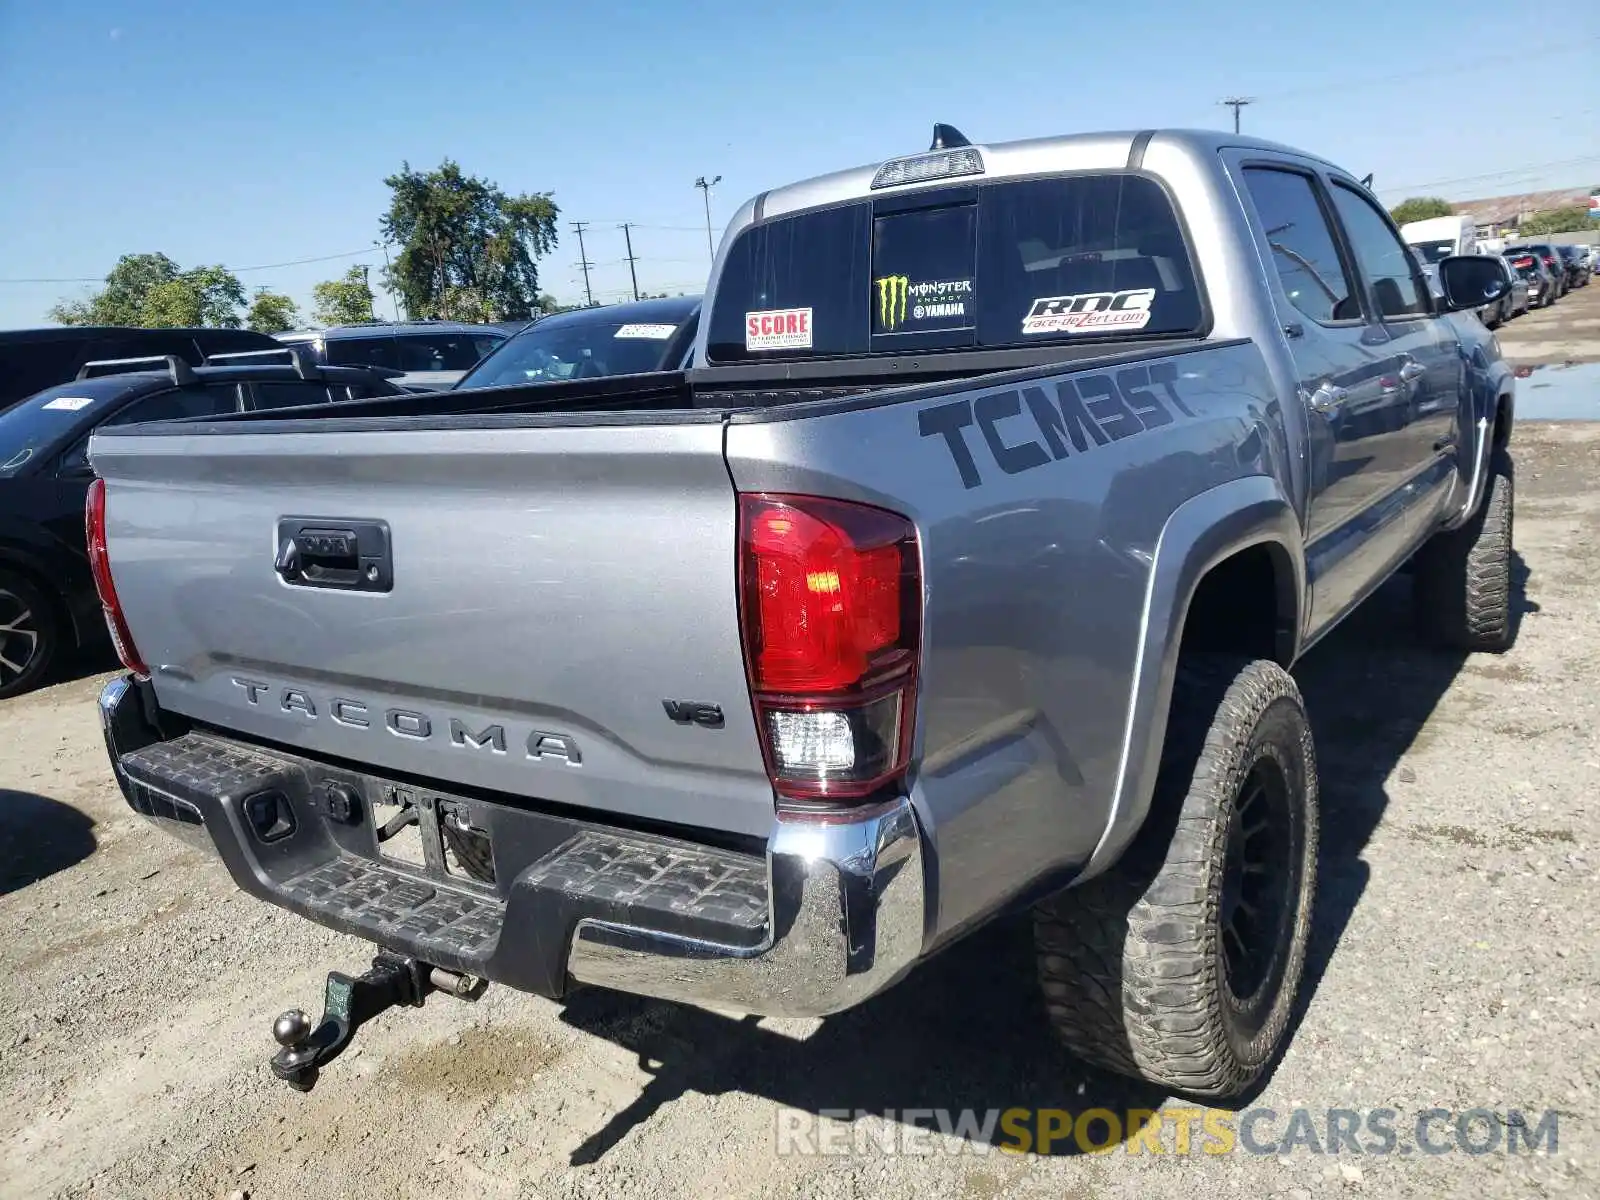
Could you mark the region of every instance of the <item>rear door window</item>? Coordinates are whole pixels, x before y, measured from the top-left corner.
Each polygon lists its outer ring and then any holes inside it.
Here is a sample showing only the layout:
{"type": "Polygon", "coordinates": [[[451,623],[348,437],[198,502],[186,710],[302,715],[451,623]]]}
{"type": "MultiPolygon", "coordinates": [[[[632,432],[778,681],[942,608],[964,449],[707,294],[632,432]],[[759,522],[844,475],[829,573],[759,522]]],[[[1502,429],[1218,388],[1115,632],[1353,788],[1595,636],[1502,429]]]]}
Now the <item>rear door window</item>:
{"type": "Polygon", "coordinates": [[[710,361],[819,358],[971,347],[997,347],[1199,333],[1204,326],[1204,305],[1182,230],[1167,193],[1150,178],[1125,172],[988,183],[864,200],[775,219],[744,231],[729,248],[709,324],[710,361]]]}
{"type": "Polygon", "coordinates": [[[398,368],[399,360],[395,339],[391,336],[328,339],[325,343],[324,359],[327,364],[376,367],[392,369],[398,368]]]}
{"type": "Polygon", "coordinates": [[[109,426],[187,418],[216,416],[240,411],[238,385],[218,383],[159,392],[131,403],[104,423],[109,426]]]}
{"type": "Polygon", "coordinates": [[[467,334],[432,333],[428,334],[404,334],[396,337],[399,369],[409,372],[463,371],[471,369],[482,356],[479,347],[480,338],[467,334]]]}
{"type": "Polygon", "coordinates": [[[1286,298],[1303,314],[1321,324],[1360,319],[1362,315],[1356,293],[1338,251],[1335,237],[1311,177],[1298,171],[1277,168],[1247,167],[1242,175],[1271,254],[1271,260],[1286,298]]]}

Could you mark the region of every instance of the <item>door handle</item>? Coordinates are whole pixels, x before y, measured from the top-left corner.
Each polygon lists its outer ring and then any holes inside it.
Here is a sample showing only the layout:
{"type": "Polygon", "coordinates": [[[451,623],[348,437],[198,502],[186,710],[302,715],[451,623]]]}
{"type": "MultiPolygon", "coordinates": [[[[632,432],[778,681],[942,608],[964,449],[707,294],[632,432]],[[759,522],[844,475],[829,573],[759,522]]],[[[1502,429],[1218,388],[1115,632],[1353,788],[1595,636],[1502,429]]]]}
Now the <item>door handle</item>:
{"type": "Polygon", "coordinates": [[[1319,413],[1328,414],[1339,408],[1349,398],[1347,389],[1328,383],[1322,383],[1310,396],[1310,406],[1319,413]]]}
{"type": "Polygon", "coordinates": [[[1411,383],[1421,378],[1426,372],[1426,368],[1421,364],[1414,361],[1407,361],[1401,367],[1399,373],[1401,380],[1407,383],[1411,383]]]}

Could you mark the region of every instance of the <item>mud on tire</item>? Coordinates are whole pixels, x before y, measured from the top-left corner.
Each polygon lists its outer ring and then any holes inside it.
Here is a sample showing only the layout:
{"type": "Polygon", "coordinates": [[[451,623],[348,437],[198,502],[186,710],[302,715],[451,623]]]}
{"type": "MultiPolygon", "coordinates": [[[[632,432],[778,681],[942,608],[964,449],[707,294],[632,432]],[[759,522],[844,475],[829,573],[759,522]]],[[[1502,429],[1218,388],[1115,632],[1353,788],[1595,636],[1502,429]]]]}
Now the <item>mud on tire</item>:
{"type": "Polygon", "coordinates": [[[1035,910],[1035,938],[1039,974],[1051,1023],[1067,1049],[1088,1062],[1180,1092],[1203,1097],[1233,1097],[1251,1085],[1274,1060],[1289,1022],[1303,970],[1315,882],[1319,817],[1317,769],[1312,735],[1296,683],[1277,663],[1194,655],[1180,664],[1160,777],[1146,827],[1118,863],[1102,876],[1052,897],[1035,910]]]}

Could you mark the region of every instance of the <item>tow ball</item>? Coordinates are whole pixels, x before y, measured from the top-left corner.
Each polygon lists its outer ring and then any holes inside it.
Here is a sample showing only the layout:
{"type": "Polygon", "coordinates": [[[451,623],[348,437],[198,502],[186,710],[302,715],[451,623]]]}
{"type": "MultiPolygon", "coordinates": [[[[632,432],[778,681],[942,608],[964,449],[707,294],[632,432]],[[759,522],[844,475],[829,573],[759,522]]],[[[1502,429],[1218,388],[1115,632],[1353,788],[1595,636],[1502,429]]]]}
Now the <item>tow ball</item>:
{"type": "Polygon", "coordinates": [[[297,1090],[307,1093],[316,1083],[320,1068],[341,1054],[361,1025],[394,1006],[422,1007],[427,994],[435,990],[471,1002],[481,997],[488,983],[480,978],[436,968],[410,957],[384,952],[375,957],[371,968],[356,979],[337,971],[327,973],[323,1016],[314,1027],[302,1010],[292,1009],[281,1014],[273,1023],[272,1034],[281,1047],[270,1061],[274,1074],[297,1090]]]}

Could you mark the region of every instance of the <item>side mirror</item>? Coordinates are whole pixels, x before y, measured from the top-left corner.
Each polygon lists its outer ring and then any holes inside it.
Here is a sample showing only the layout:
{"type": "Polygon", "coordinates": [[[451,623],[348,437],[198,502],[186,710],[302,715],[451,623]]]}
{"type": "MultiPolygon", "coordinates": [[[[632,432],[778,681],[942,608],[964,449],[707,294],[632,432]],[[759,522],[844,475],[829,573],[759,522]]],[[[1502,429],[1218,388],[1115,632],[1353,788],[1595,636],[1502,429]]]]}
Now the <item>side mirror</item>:
{"type": "Polygon", "coordinates": [[[1450,312],[1472,309],[1494,302],[1508,289],[1501,264],[1492,257],[1480,255],[1462,255],[1443,258],[1436,266],[1442,295],[1439,306],[1441,312],[1450,312]]]}

